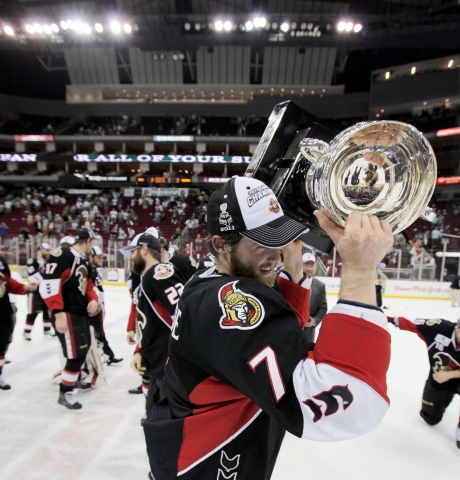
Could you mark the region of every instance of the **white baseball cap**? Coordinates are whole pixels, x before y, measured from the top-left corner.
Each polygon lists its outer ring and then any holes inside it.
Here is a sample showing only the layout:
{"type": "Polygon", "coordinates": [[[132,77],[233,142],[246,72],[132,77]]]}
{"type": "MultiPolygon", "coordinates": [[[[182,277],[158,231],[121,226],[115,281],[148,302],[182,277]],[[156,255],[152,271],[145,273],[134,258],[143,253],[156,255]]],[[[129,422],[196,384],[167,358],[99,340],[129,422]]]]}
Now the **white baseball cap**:
{"type": "Polygon", "coordinates": [[[236,232],[263,246],[270,248],[281,248],[287,245],[309,230],[307,227],[285,215],[273,191],[261,181],[248,177],[234,177],[223,186],[214,192],[208,203],[208,229],[211,235],[219,235],[223,233],[236,232]]]}
{"type": "Polygon", "coordinates": [[[129,246],[124,247],[119,250],[122,254],[122,255],[126,257],[131,257],[132,251],[142,246],[142,245],[146,245],[150,248],[157,251],[159,253],[161,253],[161,244],[158,238],[155,238],[152,234],[148,233],[142,233],[135,236],[131,242],[129,246]]]}
{"type": "Polygon", "coordinates": [[[157,228],[155,227],[150,227],[146,229],[144,233],[147,233],[153,235],[156,239],[160,238],[159,236],[159,232],[157,228]]]}
{"type": "Polygon", "coordinates": [[[302,262],[304,263],[311,262],[316,263],[316,259],[314,255],[311,253],[304,253],[302,257],[302,262]]]}
{"type": "Polygon", "coordinates": [[[104,255],[103,252],[99,246],[93,246],[90,252],[90,255],[100,256],[102,257],[104,255]]]}
{"type": "Polygon", "coordinates": [[[65,236],[60,239],[59,245],[63,245],[61,244],[66,243],[72,245],[75,243],[75,239],[73,237],[69,236],[65,236]]]}

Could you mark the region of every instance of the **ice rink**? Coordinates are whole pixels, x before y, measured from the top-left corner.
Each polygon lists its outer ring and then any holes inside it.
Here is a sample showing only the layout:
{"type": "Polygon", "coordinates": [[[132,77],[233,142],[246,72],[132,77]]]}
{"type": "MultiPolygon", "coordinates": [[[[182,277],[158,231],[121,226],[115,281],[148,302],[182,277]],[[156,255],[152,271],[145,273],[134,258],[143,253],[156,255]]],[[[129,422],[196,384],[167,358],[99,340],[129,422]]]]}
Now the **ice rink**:
{"type": "MultiPolygon", "coordinates": [[[[9,391],[0,391],[0,479],[87,480],[146,479],[149,469],[140,419],[143,414],[144,400],[142,395],[129,395],[127,390],[140,384],[140,378],[130,370],[129,363],[133,348],[126,343],[126,321],[130,304],[127,287],[106,286],[106,334],[117,357],[124,357],[123,363],[107,368],[107,384],[98,389],[76,395],[84,406],[80,414],[62,411],[57,406],[58,386],[50,383],[51,376],[58,370],[57,338],[44,338],[41,317],[37,319],[30,343],[22,337],[26,313],[26,298],[18,297],[18,321],[13,342],[7,355],[11,363],[4,368],[4,378],[13,388],[9,391]]],[[[460,451],[455,444],[455,430],[458,420],[460,397],[455,397],[440,425],[428,427],[419,416],[422,390],[429,370],[425,344],[414,334],[397,330],[389,326],[392,337],[392,358],[388,378],[391,407],[381,424],[374,432],[355,440],[336,443],[317,443],[301,440],[287,434],[272,479],[277,480],[390,480],[425,480],[458,478],[460,470],[460,451]]],[[[383,299],[390,315],[404,314],[430,318],[443,318],[454,321],[460,316],[460,308],[452,308],[449,301],[438,301],[399,299],[383,299]]],[[[328,300],[330,308],[337,299],[330,296],[328,300]]]]}

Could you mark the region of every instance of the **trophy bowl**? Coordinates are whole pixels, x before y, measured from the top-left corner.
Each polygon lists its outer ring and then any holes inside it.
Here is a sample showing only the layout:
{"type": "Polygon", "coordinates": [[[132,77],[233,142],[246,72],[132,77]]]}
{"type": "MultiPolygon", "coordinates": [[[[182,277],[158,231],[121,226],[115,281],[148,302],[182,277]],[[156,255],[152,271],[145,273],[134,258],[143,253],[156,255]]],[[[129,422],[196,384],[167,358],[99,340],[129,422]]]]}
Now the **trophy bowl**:
{"type": "Polygon", "coordinates": [[[304,158],[311,164],[305,174],[304,187],[306,195],[312,204],[318,208],[324,208],[330,217],[337,225],[344,227],[349,214],[356,210],[389,221],[393,234],[402,231],[420,217],[432,222],[435,217],[434,211],[427,206],[435,187],[436,177],[436,159],[431,146],[421,132],[411,125],[395,121],[374,121],[359,123],[341,132],[330,143],[314,138],[305,138],[300,143],[300,150],[304,158]]]}

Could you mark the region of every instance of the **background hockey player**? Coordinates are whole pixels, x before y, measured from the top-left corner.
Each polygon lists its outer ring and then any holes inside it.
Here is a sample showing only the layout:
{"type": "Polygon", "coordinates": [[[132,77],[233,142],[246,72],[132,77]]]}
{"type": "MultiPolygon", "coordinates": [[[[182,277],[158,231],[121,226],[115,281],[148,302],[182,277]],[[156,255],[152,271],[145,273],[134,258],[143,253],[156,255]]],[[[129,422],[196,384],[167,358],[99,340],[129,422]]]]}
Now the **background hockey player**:
{"type": "MultiPolygon", "coordinates": [[[[460,396],[460,319],[456,324],[446,320],[438,319],[426,319],[400,316],[388,319],[400,329],[412,332],[418,335],[427,345],[430,368],[429,374],[424,387],[420,415],[426,423],[432,426],[437,424],[441,421],[445,411],[456,394],[460,396]]],[[[459,422],[456,429],[456,445],[460,449],[460,413],[459,422]]]]}
{"type": "Polygon", "coordinates": [[[92,279],[98,291],[98,308],[96,313],[90,315],[90,325],[94,326],[96,339],[102,344],[103,351],[106,356],[108,365],[119,363],[124,359],[120,358],[116,358],[113,351],[110,346],[106,337],[104,327],[105,314],[104,293],[102,282],[102,263],[103,253],[100,247],[94,245],[89,254],[89,260],[92,267],[92,279]]]}
{"type": "MultiPolygon", "coordinates": [[[[189,257],[177,253],[173,248],[171,253],[167,248],[163,233],[155,227],[150,227],[143,233],[148,233],[160,240],[161,248],[161,262],[170,262],[175,266],[175,270],[180,272],[186,283],[196,271],[189,257]]],[[[136,342],[135,336],[136,320],[137,315],[134,304],[132,302],[127,328],[127,340],[129,344],[134,345],[136,342]]],[[[141,279],[141,276],[131,270],[128,282],[131,295],[140,283],[141,279]]],[[[146,396],[148,389],[148,374],[143,374],[143,384],[139,387],[128,390],[129,393],[136,394],[144,393],[146,396]]],[[[134,245],[132,241],[130,245],[134,245]]]]}
{"type": "Polygon", "coordinates": [[[272,191],[260,181],[245,176],[232,179],[212,195],[208,205],[209,248],[216,259],[216,268],[194,276],[186,286],[176,309],[165,373],[166,399],[153,407],[144,425],[152,473],[156,480],[169,480],[173,478],[209,480],[228,477],[256,480],[267,480],[271,475],[286,430],[299,437],[319,441],[339,441],[365,434],[377,426],[387,410],[386,374],[390,357],[390,338],[385,315],[375,304],[374,278],[376,265],[384,256],[394,241],[388,222],[356,212],[349,216],[345,229],[337,227],[322,211],[316,212],[321,225],[332,238],[343,260],[342,285],[338,303],[324,319],[314,351],[301,332],[309,318],[309,281],[302,272],[301,242],[294,242],[307,228],[285,216],[272,191]],[[278,277],[276,289],[272,287],[282,247],[285,268],[278,277]]]}
{"type": "MultiPolygon", "coordinates": [[[[48,309],[38,290],[37,291],[29,292],[27,300],[28,310],[23,336],[26,340],[31,341],[31,335],[35,321],[39,313],[42,312],[44,334],[50,336],[54,336],[55,334],[52,329],[50,314],[48,309]]],[[[37,253],[37,257],[31,258],[27,261],[27,270],[29,282],[33,282],[39,284],[42,278],[42,271],[49,257],[51,249],[50,245],[46,243],[42,243],[37,253]]]]}
{"type": "Polygon", "coordinates": [[[11,342],[14,326],[13,310],[9,298],[9,293],[14,294],[24,295],[28,292],[37,288],[37,283],[23,284],[13,279],[7,262],[4,256],[0,256],[0,389],[7,390],[11,388],[3,379],[2,374],[5,363],[5,356],[8,346],[11,342]]]}
{"type": "Polygon", "coordinates": [[[150,380],[148,390],[146,405],[147,412],[163,395],[163,385],[164,369],[168,353],[168,345],[175,307],[178,302],[186,280],[171,262],[161,262],[161,241],[147,232],[136,236],[131,243],[131,245],[120,250],[124,256],[129,256],[132,263],[132,272],[142,275],[140,283],[133,293],[133,300],[137,313],[136,325],[137,345],[131,364],[134,371],[140,375],[147,374],[150,380]]]}
{"type": "Polygon", "coordinates": [[[71,410],[81,409],[82,405],[73,398],[73,392],[79,378],[80,371],[83,364],[90,345],[89,319],[88,314],[95,313],[98,308],[98,295],[90,275],[91,267],[86,257],[93,245],[94,234],[92,230],[87,228],[83,228],[76,231],[74,246],[70,247],[58,247],[51,254],[45,268],[40,286],[40,293],[53,315],[52,321],[66,360],[65,366],[61,373],[60,394],[57,402],[71,410]]]}

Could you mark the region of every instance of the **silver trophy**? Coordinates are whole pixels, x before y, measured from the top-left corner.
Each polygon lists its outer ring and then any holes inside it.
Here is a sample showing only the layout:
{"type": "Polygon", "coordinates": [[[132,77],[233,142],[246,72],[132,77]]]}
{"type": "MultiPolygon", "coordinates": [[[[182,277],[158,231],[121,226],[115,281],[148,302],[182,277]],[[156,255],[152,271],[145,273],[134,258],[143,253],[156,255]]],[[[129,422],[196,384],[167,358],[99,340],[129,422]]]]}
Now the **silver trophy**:
{"type": "Polygon", "coordinates": [[[354,210],[388,220],[394,234],[405,229],[420,217],[432,222],[435,217],[434,211],[427,206],[434,191],[436,179],[436,160],[431,146],[421,132],[411,125],[394,121],[361,122],[345,130],[338,135],[329,143],[313,138],[306,138],[300,142],[300,152],[312,164],[305,177],[307,198],[318,208],[324,208],[334,222],[340,226],[345,226],[347,216],[354,210]]]}
{"type": "Polygon", "coordinates": [[[333,249],[333,242],[320,226],[313,213],[316,208],[324,208],[334,222],[343,227],[349,214],[356,210],[388,220],[394,233],[398,233],[420,218],[432,221],[435,217],[434,211],[427,207],[435,187],[436,177],[436,162],[434,152],[425,137],[413,126],[395,121],[363,122],[340,132],[289,100],[274,107],[267,126],[254,153],[245,175],[261,180],[273,190],[286,214],[309,227],[309,232],[300,238],[315,249],[328,253],[333,249]]]}

